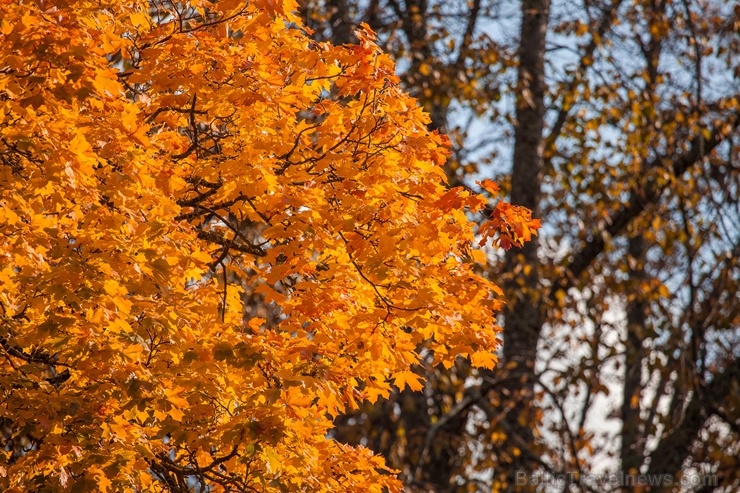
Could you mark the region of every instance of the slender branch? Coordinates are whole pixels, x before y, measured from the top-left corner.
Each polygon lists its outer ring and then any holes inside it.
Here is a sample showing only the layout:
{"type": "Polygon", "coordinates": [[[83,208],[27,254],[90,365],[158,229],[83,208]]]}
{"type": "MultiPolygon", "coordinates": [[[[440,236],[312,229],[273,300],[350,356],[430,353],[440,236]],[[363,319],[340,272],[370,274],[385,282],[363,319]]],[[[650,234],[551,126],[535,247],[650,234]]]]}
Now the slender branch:
{"type": "Polygon", "coordinates": [[[197,232],[197,237],[206,241],[220,245],[243,253],[247,253],[259,257],[263,257],[267,255],[266,251],[260,247],[250,243],[245,245],[236,243],[232,240],[228,239],[218,233],[211,231],[206,231],[202,230],[197,232]]]}
{"type": "MultiPolygon", "coordinates": [[[[658,186],[652,182],[642,187],[633,189],[628,202],[620,209],[611,215],[604,225],[593,232],[592,236],[579,251],[574,254],[566,269],[567,275],[562,277],[559,283],[554,285],[550,292],[552,298],[559,289],[567,291],[604,250],[607,240],[619,234],[651,204],[655,203],[667,188],[658,186]]],[[[716,127],[709,137],[705,139],[702,134],[695,136],[691,141],[688,151],[673,161],[672,168],[674,177],[679,177],[691,167],[695,165],[727,139],[740,123],[740,114],[734,113],[730,120],[716,127]],[[729,132],[725,130],[729,122],[730,128],[729,132]]],[[[651,161],[648,165],[648,169],[659,167],[661,162],[669,161],[667,157],[661,156],[651,161]]]]}
{"type": "Polygon", "coordinates": [[[652,459],[647,474],[661,474],[673,472],[679,470],[690,450],[691,445],[712,411],[712,407],[725,402],[733,396],[732,388],[740,379],[740,358],[735,358],[723,371],[718,373],[705,389],[701,389],[694,395],[686,408],[682,422],[668,431],[663,437],[654,451],[651,455],[652,459]]]}

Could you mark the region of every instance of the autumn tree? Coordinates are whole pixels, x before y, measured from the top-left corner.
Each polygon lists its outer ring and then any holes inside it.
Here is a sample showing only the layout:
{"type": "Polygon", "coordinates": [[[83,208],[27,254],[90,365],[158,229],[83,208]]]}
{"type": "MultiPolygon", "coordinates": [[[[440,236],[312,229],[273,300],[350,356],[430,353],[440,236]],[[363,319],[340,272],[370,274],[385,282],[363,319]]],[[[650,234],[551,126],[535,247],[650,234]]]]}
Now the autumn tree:
{"type": "Polygon", "coordinates": [[[402,392],[343,418],[333,435],[349,443],[364,443],[387,457],[411,491],[631,490],[640,486],[555,482],[558,473],[577,478],[596,472],[669,474],[674,482],[660,487],[679,490],[682,475],[689,480],[684,489],[732,491],[739,487],[740,363],[740,169],[738,152],[740,97],[740,11],[735,2],[720,0],[552,1],[304,0],[303,17],[319,36],[341,42],[351,41],[352,25],[367,21],[379,34],[379,43],[398,60],[403,84],[422,102],[432,118],[430,126],[449,134],[454,149],[445,166],[450,180],[477,189],[474,179],[494,177],[513,202],[527,206],[544,219],[543,234],[521,251],[489,252],[488,275],[503,286],[508,303],[503,320],[503,362],[492,371],[478,371],[461,361],[449,370],[429,360],[420,373],[428,379],[424,395],[402,392]],[[702,475],[715,475],[718,485],[703,484],[702,475]],[[534,482],[517,485],[517,472],[534,482]]]}
{"type": "Polygon", "coordinates": [[[400,483],[383,459],[364,447],[345,445],[327,436],[336,416],[389,395],[394,387],[421,390],[424,381],[412,369],[424,359],[449,367],[467,356],[475,367],[493,368],[499,329],[493,318],[501,305],[500,288],[480,274],[486,255],[477,248],[481,236],[500,246],[522,245],[538,227],[528,210],[495,200],[496,184],[483,180],[480,193],[448,186],[443,167],[448,155],[446,138],[427,129],[429,119],[414,100],[401,90],[392,60],[380,51],[367,27],[352,31],[357,43],[339,47],[312,39],[291,2],[202,1],[0,2],[0,434],[0,489],[5,492],[60,491],[231,491],[399,491],[400,483]]]}

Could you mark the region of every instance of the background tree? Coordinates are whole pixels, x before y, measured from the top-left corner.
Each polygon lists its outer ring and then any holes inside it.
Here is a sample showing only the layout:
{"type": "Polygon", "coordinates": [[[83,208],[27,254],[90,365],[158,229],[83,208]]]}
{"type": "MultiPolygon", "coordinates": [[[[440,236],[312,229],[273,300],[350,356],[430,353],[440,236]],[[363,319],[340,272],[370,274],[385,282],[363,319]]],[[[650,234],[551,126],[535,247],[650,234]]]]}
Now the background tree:
{"type": "MultiPolygon", "coordinates": [[[[490,252],[489,276],[504,284],[508,304],[504,321],[503,363],[492,371],[476,371],[461,361],[449,370],[429,363],[422,370],[427,379],[424,396],[403,392],[342,419],[333,433],[349,443],[364,443],[388,457],[411,491],[535,490],[535,485],[515,485],[518,470],[528,477],[615,471],[669,474],[676,480],[715,474],[718,486],[688,484],[690,490],[738,489],[740,332],[740,201],[738,141],[740,78],[740,8],[724,0],[485,1],[386,0],[307,2],[302,3],[304,18],[319,36],[339,42],[351,41],[351,26],[363,20],[379,32],[381,44],[397,58],[402,81],[431,114],[431,126],[449,134],[455,151],[446,164],[451,181],[471,185],[480,175],[496,178],[513,202],[525,205],[545,220],[542,235],[519,252],[490,252]]],[[[610,485],[576,484],[576,491],[602,491],[610,485]]]]}
{"type": "MultiPolygon", "coordinates": [[[[80,1],[74,3],[0,1],[0,437],[0,489],[4,492],[166,492],[398,491],[401,486],[382,459],[365,448],[344,445],[326,436],[334,416],[389,394],[393,385],[419,390],[423,383],[410,369],[423,357],[447,367],[464,355],[476,366],[493,368],[499,328],[492,319],[501,306],[500,289],[477,272],[486,257],[473,243],[476,224],[469,219],[489,206],[494,214],[479,232],[502,246],[525,242],[538,227],[528,210],[502,202],[490,206],[484,194],[446,186],[446,139],[425,129],[429,119],[399,87],[394,65],[365,28],[357,31],[357,45],[340,47],[310,40],[290,2],[80,1]]],[[[484,180],[486,194],[496,194],[496,185],[484,180]]]]}

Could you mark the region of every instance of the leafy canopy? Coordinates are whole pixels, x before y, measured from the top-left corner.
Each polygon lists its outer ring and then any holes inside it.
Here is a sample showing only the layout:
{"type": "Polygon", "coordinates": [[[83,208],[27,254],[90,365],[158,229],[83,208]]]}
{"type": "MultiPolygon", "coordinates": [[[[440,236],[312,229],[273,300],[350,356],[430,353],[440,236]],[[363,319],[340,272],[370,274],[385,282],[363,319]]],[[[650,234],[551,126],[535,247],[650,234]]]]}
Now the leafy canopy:
{"type": "Polygon", "coordinates": [[[487,199],[462,188],[448,189],[442,167],[448,151],[444,138],[425,129],[429,119],[399,87],[392,62],[378,50],[368,29],[358,32],[359,44],[339,47],[313,41],[294,14],[295,4],[271,0],[174,3],[139,1],[4,2],[0,3],[0,387],[0,422],[4,449],[0,454],[0,488],[4,491],[186,491],[208,485],[210,491],[398,491],[399,485],[380,457],[325,438],[335,416],[365,400],[388,396],[393,384],[418,390],[423,386],[411,367],[421,359],[417,349],[424,340],[437,362],[449,366],[460,354],[487,368],[495,364],[497,287],[475,271],[486,256],[473,249],[475,233],[471,214],[495,212],[482,233],[504,247],[524,241],[539,227],[527,211],[502,202],[487,210],[487,199]],[[257,298],[272,311],[259,312],[250,301],[257,298]]]}

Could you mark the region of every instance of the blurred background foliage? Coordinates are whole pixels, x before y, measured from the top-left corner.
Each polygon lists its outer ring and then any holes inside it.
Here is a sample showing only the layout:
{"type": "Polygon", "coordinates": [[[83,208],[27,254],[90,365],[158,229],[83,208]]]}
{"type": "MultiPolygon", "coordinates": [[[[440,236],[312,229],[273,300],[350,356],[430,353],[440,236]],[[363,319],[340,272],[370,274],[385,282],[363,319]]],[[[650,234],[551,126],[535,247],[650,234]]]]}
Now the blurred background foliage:
{"type": "Polygon", "coordinates": [[[401,81],[430,114],[430,127],[450,136],[453,151],[445,167],[451,184],[476,188],[475,180],[496,179],[511,202],[529,207],[544,221],[539,238],[521,250],[489,251],[488,274],[505,287],[504,348],[494,371],[473,370],[463,360],[449,370],[428,365],[414,369],[427,379],[422,393],[403,392],[337,420],[334,437],[350,444],[362,444],[385,456],[412,492],[646,490],[584,481],[591,473],[670,474],[677,484],[662,483],[660,490],[737,491],[740,487],[740,136],[740,6],[728,0],[302,0],[302,16],[316,38],[342,44],[356,41],[354,31],[364,21],[377,33],[382,47],[394,56],[401,81]],[[572,484],[555,480],[568,473],[572,484]]]}

